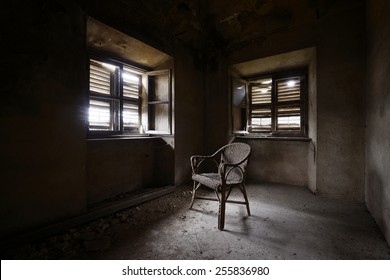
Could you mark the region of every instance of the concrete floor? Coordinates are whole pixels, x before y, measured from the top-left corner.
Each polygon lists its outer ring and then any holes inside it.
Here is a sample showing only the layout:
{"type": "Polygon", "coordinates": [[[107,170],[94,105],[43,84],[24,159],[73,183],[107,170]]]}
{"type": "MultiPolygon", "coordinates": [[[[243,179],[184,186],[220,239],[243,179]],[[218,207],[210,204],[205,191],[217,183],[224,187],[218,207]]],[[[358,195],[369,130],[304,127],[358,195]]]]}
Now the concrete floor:
{"type": "MultiPolygon", "coordinates": [[[[225,228],[222,232],[217,229],[217,202],[201,200],[196,201],[193,210],[188,209],[191,185],[179,186],[174,193],[98,220],[44,240],[9,250],[1,259],[159,259],[342,259],[390,259],[390,250],[377,226],[364,205],[312,194],[305,188],[274,184],[248,184],[247,190],[249,197],[252,215],[247,217],[244,205],[228,204],[225,228]]],[[[204,194],[214,194],[204,189],[204,194]]]]}

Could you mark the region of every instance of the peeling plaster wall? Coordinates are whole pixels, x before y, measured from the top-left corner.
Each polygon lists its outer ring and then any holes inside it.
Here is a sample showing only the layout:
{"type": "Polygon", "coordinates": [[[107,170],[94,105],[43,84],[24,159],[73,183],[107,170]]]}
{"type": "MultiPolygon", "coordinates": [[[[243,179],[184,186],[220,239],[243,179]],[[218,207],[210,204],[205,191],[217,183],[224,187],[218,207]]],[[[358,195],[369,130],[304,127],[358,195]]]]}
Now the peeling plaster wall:
{"type": "Polygon", "coordinates": [[[367,207],[381,228],[389,245],[390,243],[390,134],[390,82],[389,78],[390,68],[390,20],[389,16],[390,10],[390,2],[383,0],[367,1],[367,29],[368,39],[367,74],[367,115],[366,175],[365,190],[367,207]]]}
{"type": "Polygon", "coordinates": [[[33,2],[23,3],[23,7],[13,1],[7,5],[3,6],[1,19],[5,20],[2,37],[7,38],[2,44],[1,62],[2,66],[2,81],[1,85],[2,101],[0,105],[0,124],[1,128],[0,145],[1,162],[0,215],[1,224],[0,238],[28,229],[54,222],[77,214],[86,209],[85,170],[85,142],[84,109],[85,96],[84,79],[87,74],[85,64],[85,21],[79,8],[69,3],[62,4],[47,2],[45,4],[33,2]]]}
{"type": "Polygon", "coordinates": [[[122,60],[128,61],[136,65],[150,68],[155,70],[158,69],[163,69],[162,66],[172,68],[172,59],[169,55],[154,48],[137,39],[115,29],[91,17],[87,17],[87,45],[90,49],[102,52],[109,55],[122,60]]]}

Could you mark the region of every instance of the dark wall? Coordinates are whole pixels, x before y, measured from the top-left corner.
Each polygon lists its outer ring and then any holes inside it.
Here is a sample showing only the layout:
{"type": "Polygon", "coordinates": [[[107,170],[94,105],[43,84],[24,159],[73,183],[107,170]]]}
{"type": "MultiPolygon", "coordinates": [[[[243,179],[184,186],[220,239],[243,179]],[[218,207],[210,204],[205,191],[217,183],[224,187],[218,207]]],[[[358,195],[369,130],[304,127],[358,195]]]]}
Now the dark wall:
{"type": "Polygon", "coordinates": [[[317,123],[318,127],[317,180],[319,191],[326,194],[333,194],[347,199],[364,201],[364,170],[365,154],[364,149],[365,141],[364,137],[365,129],[365,106],[364,102],[365,86],[365,15],[364,5],[358,9],[349,11],[334,17],[332,21],[320,27],[321,34],[317,42],[318,46],[318,94],[317,98],[318,114],[317,123]]]}
{"type": "Polygon", "coordinates": [[[0,138],[1,160],[0,167],[1,173],[0,216],[1,222],[0,238],[25,229],[42,225],[77,214],[86,208],[85,170],[85,130],[84,126],[85,78],[87,74],[85,64],[85,23],[83,14],[77,6],[69,4],[38,3],[34,1],[23,3],[9,1],[9,5],[3,5],[1,18],[7,23],[2,23],[1,86],[0,118],[1,134],[0,138]]]}
{"type": "Polygon", "coordinates": [[[227,59],[223,55],[218,55],[208,61],[205,68],[205,86],[204,90],[205,94],[205,105],[204,142],[205,151],[207,154],[211,154],[224,145],[226,145],[230,137],[229,133],[230,127],[230,115],[229,100],[228,96],[229,92],[229,81],[227,59]]]}
{"type": "Polygon", "coordinates": [[[174,178],[174,157],[173,148],[162,139],[158,137],[150,138],[118,139],[105,139],[87,140],[86,189],[87,187],[87,202],[89,206],[99,202],[140,189],[162,187],[173,184],[174,178]]]}
{"type": "Polygon", "coordinates": [[[390,20],[389,16],[390,10],[390,2],[383,0],[367,1],[367,39],[368,44],[367,67],[367,126],[366,137],[367,141],[366,152],[366,184],[365,188],[366,202],[369,210],[383,231],[388,243],[390,243],[390,154],[390,84],[389,76],[390,70],[390,20]]]}
{"type": "Polygon", "coordinates": [[[203,68],[199,56],[195,53],[188,50],[179,45],[175,46],[175,99],[174,103],[175,125],[175,184],[179,185],[191,179],[190,157],[195,154],[203,154],[203,139],[204,135],[203,130],[205,120],[204,117],[204,91],[203,68]]]}

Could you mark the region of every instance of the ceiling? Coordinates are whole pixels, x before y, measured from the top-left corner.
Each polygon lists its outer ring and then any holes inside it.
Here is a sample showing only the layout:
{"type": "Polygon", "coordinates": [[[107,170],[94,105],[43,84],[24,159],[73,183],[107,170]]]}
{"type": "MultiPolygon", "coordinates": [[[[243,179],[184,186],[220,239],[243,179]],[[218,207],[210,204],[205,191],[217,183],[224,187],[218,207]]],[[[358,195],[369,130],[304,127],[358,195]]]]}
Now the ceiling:
{"type": "Polygon", "coordinates": [[[113,0],[109,1],[99,0],[74,0],[84,7],[87,14],[130,35],[155,42],[155,44],[169,48],[177,42],[202,53],[208,53],[218,50],[228,53],[253,42],[263,41],[270,34],[305,24],[314,24],[324,18],[364,5],[364,0],[239,0],[154,0],[113,0]]]}

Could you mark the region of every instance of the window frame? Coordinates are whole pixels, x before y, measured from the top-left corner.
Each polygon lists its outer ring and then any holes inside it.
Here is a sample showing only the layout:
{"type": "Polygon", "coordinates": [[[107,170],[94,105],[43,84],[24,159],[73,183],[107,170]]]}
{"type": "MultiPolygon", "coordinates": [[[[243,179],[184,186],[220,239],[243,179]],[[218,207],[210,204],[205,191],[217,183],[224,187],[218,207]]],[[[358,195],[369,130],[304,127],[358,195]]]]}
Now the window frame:
{"type": "MultiPolygon", "coordinates": [[[[254,75],[247,77],[232,77],[231,82],[231,92],[230,97],[233,98],[233,79],[246,82],[245,90],[246,106],[246,116],[247,123],[244,131],[234,131],[233,123],[238,121],[233,119],[236,117],[233,114],[233,101],[231,106],[232,126],[232,133],[236,135],[247,135],[255,137],[297,137],[308,138],[308,67],[302,67],[293,69],[258,75],[254,75]],[[300,77],[300,99],[301,100],[289,103],[292,105],[299,105],[300,111],[300,130],[279,130],[277,127],[277,121],[278,115],[277,108],[284,103],[282,103],[277,101],[277,90],[276,85],[277,81],[290,78],[300,77]],[[271,127],[270,131],[257,132],[251,131],[252,119],[252,113],[254,109],[267,108],[267,104],[260,104],[252,105],[252,94],[251,87],[254,82],[263,79],[272,79],[271,96],[271,101],[270,105],[271,113],[271,127]]],[[[287,105],[286,101],[283,105],[287,105]]]]}
{"type": "Polygon", "coordinates": [[[138,113],[138,124],[141,125],[142,123],[142,76],[147,70],[135,66],[130,63],[117,60],[118,59],[110,58],[101,54],[90,53],[87,58],[88,86],[86,100],[87,109],[86,116],[86,133],[88,138],[116,137],[127,136],[143,136],[144,134],[140,133],[139,128],[136,128],[126,131],[124,127],[123,116],[123,105],[126,103],[136,104],[135,99],[127,97],[123,95],[123,79],[122,75],[125,67],[131,70],[134,74],[140,76],[139,84],[138,113]],[[119,109],[116,110],[117,118],[119,119],[118,124],[118,129],[110,130],[91,130],[89,120],[89,110],[91,97],[96,100],[106,100],[119,102],[119,109]],[[113,82],[118,89],[116,89],[118,95],[111,95],[109,96],[95,92],[91,92],[90,87],[90,68],[91,60],[93,60],[102,63],[106,63],[118,67],[119,71],[116,82],[113,82]]]}

